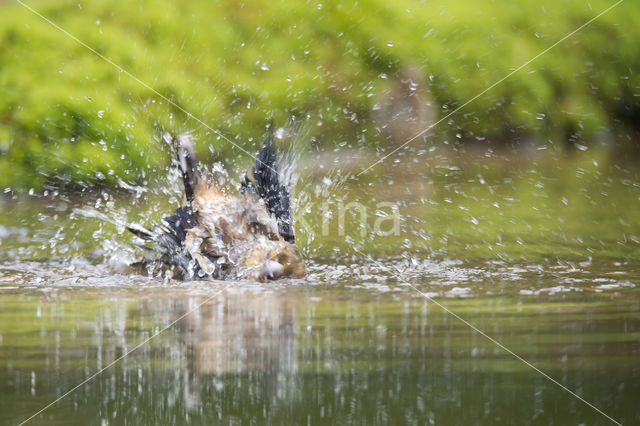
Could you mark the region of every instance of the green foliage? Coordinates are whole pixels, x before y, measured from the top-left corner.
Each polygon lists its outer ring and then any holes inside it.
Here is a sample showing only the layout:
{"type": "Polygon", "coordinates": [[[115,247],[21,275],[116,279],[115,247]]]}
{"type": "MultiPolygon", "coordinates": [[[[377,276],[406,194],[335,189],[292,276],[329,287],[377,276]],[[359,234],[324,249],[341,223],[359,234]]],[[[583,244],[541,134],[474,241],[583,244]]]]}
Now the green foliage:
{"type": "MultiPolygon", "coordinates": [[[[39,188],[46,184],[116,184],[118,178],[137,182],[165,167],[169,157],[159,140],[162,132],[192,131],[203,141],[198,148],[208,156],[207,145],[213,143],[215,160],[228,160],[242,154],[217,136],[218,132],[253,153],[270,117],[282,124],[292,116],[313,122],[313,139],[325,147],[362,141],[374,146],[383,139],[371,111],[403,69],[418,67],[437,106],[437,118],[466,102],[612,4],[604,0],[518,1],[483,0],[472,4],[463,0],[430,2],[330,1],[321,3],[249,0],[171,2],[117,0],[109,2],[39,1],[31,6],[128,72],[122,72],[22,6],[12,2],[1,5],[0,30],[0,187],[39,188]],[[185,110],[207,123],[215,132],[188,116],[185,110]],[[170,105],[158,92],[176,104],[170,105]]],[[[560,142],[568,130],[591,140],[616,124],[616,109],[625,95],[640,110],[637,96],[640,29],[633,20],[640,11],[640,2],[625,2],[482,96],[440,126],[436,136],[442,140],[456,133],[464,140],[503,140],[517,133],[560,142]]]]}

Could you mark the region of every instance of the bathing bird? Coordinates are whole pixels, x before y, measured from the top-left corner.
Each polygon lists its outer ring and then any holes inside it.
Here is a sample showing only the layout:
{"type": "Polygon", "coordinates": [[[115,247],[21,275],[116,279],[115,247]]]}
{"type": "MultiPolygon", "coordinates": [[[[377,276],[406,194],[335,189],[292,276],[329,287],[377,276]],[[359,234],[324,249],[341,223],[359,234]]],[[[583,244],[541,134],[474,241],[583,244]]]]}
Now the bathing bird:
{"type": "Polygon", "coordinates": [[[131,266],[143,267],[150,273],[162,272],[171,277],[188,280],[254,279],[260,281],[274,280],[281,278],[301,278],[307,275],[303,257],[295,242],[291,209],[290,188],[276,153],[272,123],[267,138],[252,170],[253,180],[246,175],[236,194],[228,194],[213,174],[203,169],[198,162],[192,136],[184,134],[172,139],[176,150],[178,167],[183,180],[185,201],[172,215],[167,217],[153,230],[137,225],[128,225],[127,230],[153,245],[140,245],[144,251],[144,259],[131,266]]]}

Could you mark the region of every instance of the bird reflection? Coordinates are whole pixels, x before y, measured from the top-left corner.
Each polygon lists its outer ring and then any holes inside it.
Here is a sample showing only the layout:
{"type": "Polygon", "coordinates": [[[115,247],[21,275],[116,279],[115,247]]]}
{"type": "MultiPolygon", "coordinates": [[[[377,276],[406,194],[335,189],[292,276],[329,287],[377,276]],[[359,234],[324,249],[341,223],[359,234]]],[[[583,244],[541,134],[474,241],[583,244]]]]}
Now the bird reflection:
{"type": "MultiPolygon", "coordinates": [[[[263,398],[278,400],[289,400],[294,398],[297,365],[295,331],[296,311],[300,300],[295,296],[247,290],[228,290],[209,303],[196,307],[201,301],[197,299],[187,299],[171,302],[171,310],[178,317],[191,312],[176,324],[175,329],[178,335],[180,356],[186,359],[186,370],[181,372],[183,384],[184,401],[187,406],[193,408],[201,404],[201,390],[204,385],[220,383],[220,379],[236,376],[250,376],[256,387],[257,392],[263,393],[263,398]]],[[[167,310],[166,303],[154,306],[148,304],[147,308],[158,312],[167,310]]]]}

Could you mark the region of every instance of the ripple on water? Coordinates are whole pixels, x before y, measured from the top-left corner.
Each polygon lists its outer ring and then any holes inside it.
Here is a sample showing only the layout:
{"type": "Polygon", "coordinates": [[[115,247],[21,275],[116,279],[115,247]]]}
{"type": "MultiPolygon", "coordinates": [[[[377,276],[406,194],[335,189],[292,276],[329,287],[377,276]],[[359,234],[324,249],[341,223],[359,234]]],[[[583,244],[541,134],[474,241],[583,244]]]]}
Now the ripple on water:
{"type": "Polygon", "coordinates": [[[578,268],[571,265],[547,265],[536,263],[515,263],[490,261],[472,263],[448,259],[407,259],[403,258],[343,263],[339,264],[309,260],[309,277],[299,280],[283,280],[266,284],[253,281],[222,282],[216,281],[202,281],[184,282],[128,273],[122,261],[105,260],[101,262],[93,262],[83,257],[75,257],[71,260],[53,259],[42,261],[16,260],[0,264],[0,290],[39,289],[89,288],[96,289],[170,289],[191,294],[209,294],[211,290],[225,286],[231,291],[251,291],[256,292],[304,286],[324,286],[328,288],[360,289],[381,294],[390,293],[415,293],[416,297],[436,297],[463,298],[502,294],[523,295],[554,295],[572,292],[612,292],[636,287],[633,265],[628,265],[628,271],[618,265],[616,273],[611,275],[611,265],[585,265],[578,268]]]}

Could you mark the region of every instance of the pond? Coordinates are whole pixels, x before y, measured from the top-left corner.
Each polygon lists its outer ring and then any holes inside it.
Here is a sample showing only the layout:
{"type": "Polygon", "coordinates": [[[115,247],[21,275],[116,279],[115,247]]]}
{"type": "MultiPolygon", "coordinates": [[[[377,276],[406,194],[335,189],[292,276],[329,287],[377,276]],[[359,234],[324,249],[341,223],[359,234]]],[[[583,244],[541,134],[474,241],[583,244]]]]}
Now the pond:
{"type": "Polygon", "coordinates": [[[640,212],[640,182],[636,171],[595,152],[571,154],[544,152],[528,155],[424,151],[410,161],[376,169],[357,178],[346,168],[337,171],[330,166],[342,158],[313,158],[301,163],[301,177],[297,189],[298,240],[311,272],[306,279],[274,282],[179,282],[133,274],[125,266],[137,253],[123,227],[126,222],[150,224],[178,206],[180,189],[174,178],[116,194],[104,191],[73,195],[55,192],[21,197],[8,191],[0,203],[0,424],[215,424],[632,424],[640,422],[640,212]]]}

